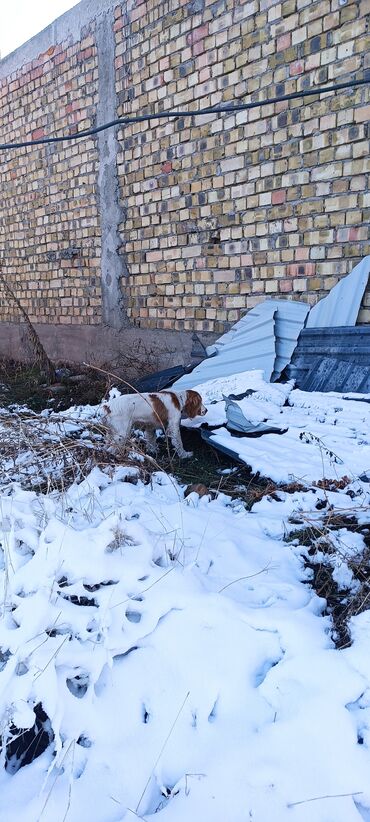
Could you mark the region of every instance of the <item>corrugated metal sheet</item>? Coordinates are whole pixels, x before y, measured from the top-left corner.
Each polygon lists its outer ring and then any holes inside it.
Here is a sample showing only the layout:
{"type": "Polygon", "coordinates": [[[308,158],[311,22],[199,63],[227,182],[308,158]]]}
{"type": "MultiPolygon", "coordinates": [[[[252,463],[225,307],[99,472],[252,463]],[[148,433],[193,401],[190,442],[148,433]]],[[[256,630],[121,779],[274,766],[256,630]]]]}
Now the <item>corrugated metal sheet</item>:
{"type": "Polygon", "coordinates": [[[137,381],[134,386],[137,391],[142,392],[159,391],[171,386],[175,379],[192,370],[182,366],[174,366],[174,367],[159,371],[145,377],[137,381]]]}
{"type": "Polygon", "coordinates": [[[353,327],[316,329],[312,328],[302,330],[291,364],[287,370],[289,378],[295,378],[297,387],[307,390],[365,393],[370,392],[370,326],[355,326],[353,327]]]}
{"type": "Polygon", "coordinates": [[[274,368],[275,358],[275,319],[276,311],[273,301],[269,301],[269,307],[258,313],[257,308],[248,313],[249,320],[242,327],[238,333],[231,337],[226,345],[222,345],[216,355],[205,360],[194,369],[191,374],[185,375],[175,382],[173,386],[176,390],[181,390],[195,387],[200,384],[209,380],[228,376],[250,370],[259,369],[263,371],[266,381],[270,380],[274,368]]]}
{"type": "MultiPolygon", "coordinates": [[[[239,440],[244,438],[245,432],[239,435],[236,433],[230,434],[230,447],[221,442],[218,441],[217,436],[217,429],[211,430],[205,429],[201,429],[201,438],[210,445],[236,462],[246,465],[246,461],[238,454],[238,444],[239,440]]],[[[258,431],[250,432],[249,435],[252,438],[259,439],[263,434],[274,433],[282,433],[281,430],[277,431],[272,431],[270,428],[269,431],[258,431]]]]}
{"type": "Polygon", "coordinates": [[[276,336],[276,356],[272,381],[277,380],[290,361],[298,340],[299,335],[304,325],[310,307],[306,303],[295,301],[277,300],[272,302],[276,305],[277,313],[275,330],[276,336]]]}
{"type": "Polygon", "coordinates": [[[262,302],[252,309],[213,345],[206,349],[210,358],[204,361],[189,375],[184,375],[173,386],[179,389],[191,388],[205,381],[252,369],[263,369],[266,380],[276,380],[289,363],[309,310],[308,304],[301,302],[275,299],[262,302]]]}
{"type": "Polygon", "coordinates": [[[330,357],[323,357],[309,373],[306,377],[302,389],[306,391],[312,391],[350,393],[370,393],[370,366],[359,365],[352,362],[345,361],[330,357]]]}
{"type": "Polygon", "coordinates": [[[307,328],[317,328],[336,327],[355,326],[363,295],[368,282],[370,270],[370,256],[366,256],[353,270],[350,274],[341,280],[330,292],[327,296],[311,309],[306,325],[307,328]]]}
{"type": "Polygon", "coordinates": [[[227,428],[233,431],[250,434],[251,433],[264,433],[278,431],[282,431],[281,427],[273,426],[264,422],[256,423],[251,422],[246,418],[237,402],[228,400],[226,404],[227,424],[227,428]]]}
{"type": "Polygon", "coordinates": [[[235,451],[231,448],[229,448],[215,441],[215,437],[216,431],[214,430],[201,429],[201,436],[204,441],[235,461],[243,463],[243,460],[239,456],[236,450],[235,451]]]}
{"type": "Polygon", "coordinates": [[[224,346],[232,343],[239,334],[244,334],[249,322],[254,315],[261,316],[265,313],[270,314],[271,310],[276,310],[276,323],[275,327],[276,341],[276,360],[274,366],[273,380],[277,379],[290,361],[293,352],[300,332],[304,325],[310,307],[304,302],[285,300],[271,299],[264,301],[251,310],[226,333],[219,338],[214,344],[206,349],[209,356],[222,350],[224,346]]]}
{"type": "Polygon", "coordinates": [[[272,381],[277,380],[290,361],[298,339],[299,334],[304,325],[310,307],[305,303],[297,301],[271,299],[261,303],[250,311],[226,333],[211,346],[207,348],[208,355],[220,352],[225,346],[233,343],[240,334],[244,335],[249,322],[254,315],[262,316],[276,309],[275,326],[275,347],[276,355],[272,377],[272,381]]]}

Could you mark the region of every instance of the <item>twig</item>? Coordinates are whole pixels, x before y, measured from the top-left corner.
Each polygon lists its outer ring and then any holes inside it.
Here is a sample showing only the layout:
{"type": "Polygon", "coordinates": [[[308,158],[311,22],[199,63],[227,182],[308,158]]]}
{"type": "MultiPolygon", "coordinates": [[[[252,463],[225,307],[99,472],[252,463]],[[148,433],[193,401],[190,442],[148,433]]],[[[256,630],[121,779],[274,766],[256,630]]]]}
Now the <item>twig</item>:
{"type": "Polygon", "coordinates": [[[218,592],[219,593],[223,592],[226,589],[236,583],[245,580],[256,577],[257,576],[263,573],[269,569],[271,560],[266,566],[259,571],[253,574],[246,576],[239,577],[238,579],[234,580],[231,582],[222,587],[218,592]]]}
{"type": "Polygon", "coordinates": [[[340,794],[328,795],[319,796],[286,804],[288,808],[292,808],[292,807],[307,803],[324,799],[339,798],[359,795],[364,793],[362,791],[355,791],[357,792],[352,792],[340,794]]]}
{"type": "Polygon", "coordinates": [[[70,638],[70,634],[66,634],[66,635],[56,650],[52,655],[43,669],[39,671],[39,672],[35,677],[35,681],[44,673],[46,669],[52,661],[57,655],[66,641],[70,638]]]}
{"type": "Polygon", "coordinates": [[[181,713],[190,694],[190,691],[188,691],[176,716],[172,724],[169,732],[166,737],[151,771],[135,810],[137,813],[148,786],[152,777],[153,772],[155,769],[172,733],[181,713]]]}
{"type": "Polygon", "coordinates": [[[75,747],[76,743],[74,739],[73,741],[73,750],[72,755],[71,770],[69,782],[68,801],[64,817],[62,822],[65,822],[66,819],[70,808],[71,803],[72,789],[73,771],[74,767],[75,747]]]}
{"type": "MultiPolygon", "coordinates": [[[[60,769],[57,773],[49,791],[44,804],[38,817],[37,822],[39,822],[49,800],[56,783],[62,772],[60,769]]],[[[63,763],[69,752],[71,747],[75,740],[71,740],[71,741],[59,765],[59,769],[63,763]]]]}
{"type": "Polygon", "coordinates": [[[161,581],[165,577],[175,569],[175,565],[170,568],[164,574],[148,586],[145,588],[137,592],[131,596],[124,600],[109,607],[113,609],[130,601],[139,595],[145,593],[161,581]]]}

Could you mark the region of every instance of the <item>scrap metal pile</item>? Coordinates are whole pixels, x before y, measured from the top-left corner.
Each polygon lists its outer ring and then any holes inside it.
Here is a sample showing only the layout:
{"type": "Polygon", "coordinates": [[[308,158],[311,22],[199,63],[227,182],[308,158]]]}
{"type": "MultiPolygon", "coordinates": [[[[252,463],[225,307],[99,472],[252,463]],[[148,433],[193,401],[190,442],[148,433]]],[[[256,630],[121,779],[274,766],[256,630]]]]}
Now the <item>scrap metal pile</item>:
{"type": "Polygon", "coordinates": [[[209,408],[208,417],[195,423],[210,444],[248,464],[253,470],[283,481],[294,477],[309,481],[328,476],[358,475],[370,470],[370,330],[369,326],[355,326],[370,271],[370,256],[367,256],[319,302],[312,309],[304,302],[273,299],[264,301],[246,313],[243,318],[206,350],[207,357],[190,372],[182,375],[173,385],[175,390],[198,388],[209,408]],[[296,473],[283,478],[279,467],[282,452],[292,448],[295,454],[296,473]],[[251,438],[251,434],[264,434],[263,442],[251,438]]]}

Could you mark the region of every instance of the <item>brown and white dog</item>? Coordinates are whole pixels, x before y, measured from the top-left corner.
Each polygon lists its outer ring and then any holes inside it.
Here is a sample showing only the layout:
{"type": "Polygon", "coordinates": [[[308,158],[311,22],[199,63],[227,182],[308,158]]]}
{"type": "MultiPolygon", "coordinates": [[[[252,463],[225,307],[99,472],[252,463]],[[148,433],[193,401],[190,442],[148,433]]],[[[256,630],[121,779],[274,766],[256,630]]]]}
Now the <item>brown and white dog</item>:
{"type": "Polygon", "coordinates": [[[155,429],[162,429],[167,433],[176,452],[180,458],[192,457],[192,452],[185,451],[182,444],[180,429],[180,420],[183,413],[189,418],[194,418],[198,415],[202,416],[207,413],[207,409],[203,406],[202,399],[199,393],[193,390],[186,390],[181,392],[165,391],[154,393],[134,394],[124,395],[111,399],[103,407],[104,421],[110,431],[113,441],[119,444],[125,441],[134,427],[145,429],[148,444],[151,449],[155,449],[156,444],[155,429]]]}

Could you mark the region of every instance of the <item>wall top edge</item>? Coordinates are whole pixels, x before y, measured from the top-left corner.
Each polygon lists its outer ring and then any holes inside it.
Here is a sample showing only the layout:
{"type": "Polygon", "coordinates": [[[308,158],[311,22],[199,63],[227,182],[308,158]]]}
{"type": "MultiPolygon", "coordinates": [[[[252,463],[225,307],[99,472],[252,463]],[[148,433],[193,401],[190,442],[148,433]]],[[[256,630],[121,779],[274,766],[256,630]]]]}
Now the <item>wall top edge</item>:
{"type": "Polygon", "coordinates": [[[0,80],[12,76],[25,65],[31,62],[51,47],[68,40],[75,42],[79,39],[82,29],[91,22],[108,13],[113,9],[123,3],[118,0],[83,0],[59,17],[36,35],[0,60],[0,80]]]}

